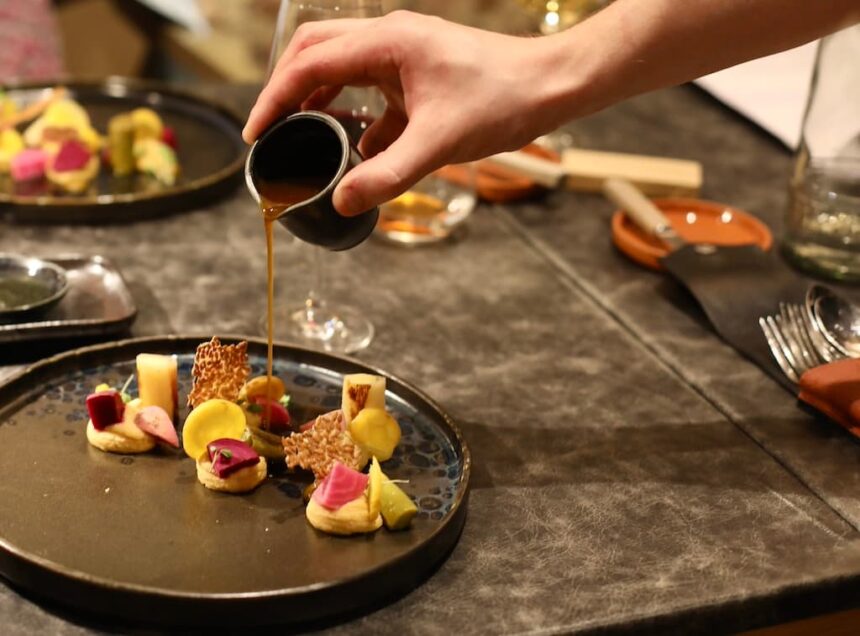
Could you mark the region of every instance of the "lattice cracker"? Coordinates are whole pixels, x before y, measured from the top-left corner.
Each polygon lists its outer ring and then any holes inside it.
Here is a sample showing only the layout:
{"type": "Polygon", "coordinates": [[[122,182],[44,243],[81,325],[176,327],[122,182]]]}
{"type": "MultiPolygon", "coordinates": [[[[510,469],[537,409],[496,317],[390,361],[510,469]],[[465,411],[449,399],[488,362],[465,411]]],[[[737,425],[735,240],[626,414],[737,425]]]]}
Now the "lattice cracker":
{"type": "Polygon", "coordinates": [[[331,470],[336,460],[355,470],[360,470],[366,462],[362,452],[351,440],[343,427],[343,411],[337,410],[317,417],[312,428],[302,433],[294,434],[283,440],[287,466],[291,468],[299,467],[313,472],[317,481],[322,480],[331,470]]]}
{"type": "Polygon", "coordinates": [[[248,362],[247,345],[246,340],[234,345],[223,345],[216,336],[210,342],[200,344],[196,350],[192,373],[194,386],[188,396],[188,404],[193,408],[208,400],[217,398],[233,401],[237,400],[240,392],[247,380],[250,370],[248,362]]]}

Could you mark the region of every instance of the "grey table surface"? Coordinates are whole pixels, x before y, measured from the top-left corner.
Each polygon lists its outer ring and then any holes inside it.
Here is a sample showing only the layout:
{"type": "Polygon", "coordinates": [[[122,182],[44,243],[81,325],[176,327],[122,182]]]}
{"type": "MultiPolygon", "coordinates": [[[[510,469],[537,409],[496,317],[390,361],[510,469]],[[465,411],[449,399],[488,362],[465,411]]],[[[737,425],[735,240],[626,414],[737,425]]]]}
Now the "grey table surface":
{"type": "MultiPolygon", "coordinates": [[[[330,297],[358,304],[379,328],[374,343],[359,357],[414,382],[439,401],[461,425],[476,463],[467,526],[451,557],[423,585],[387,605],[319,628],[336,633],[413,633],[548,634],[578,632],[725,633],[856,605],[860,588],[860,445],[834,425],[809,416],[768,376],[722,343],[711,331],[693,301],[663,276],[635,267],[611,248],[608,229],[611,206],[599,197],[559,192],[525,203],[479,207],[463,240],[423,250],[401,250],[374,241],[329,259],[330,297]]],[[[0,249],[43,254],[73,251],[103,254],[120,266],[140,308],[133,336],[190,332],[260,334],[258,322],[264,307],[265,252],[260,220],[248,195],[239,192],[215,206],[153,222],[105,227],[53,227],[1,226],[0,249]]],[[[764,218],[778,234],[791,155],[774,141],[694,89],[683,87],[646,95],[570,126],[578,143],[584,147],[694,158],[705,163],[705,197],[732,203],[764,218]]],[[[70,635],[131,630],[41,603],[29,594],[0,584],[0,622],[3,634],[70,635]]],[[[299,303],[310,276],[306,250],[279,234],[278,302],[299,303]]],[[[24,363],[56,347],[2,347],[0,365],[24,363]]],[[[246,109],[249,90],[221,88],[216,93],[246,109]]],[[[14,368],[0,366],[0,380],[14,368]]]]}

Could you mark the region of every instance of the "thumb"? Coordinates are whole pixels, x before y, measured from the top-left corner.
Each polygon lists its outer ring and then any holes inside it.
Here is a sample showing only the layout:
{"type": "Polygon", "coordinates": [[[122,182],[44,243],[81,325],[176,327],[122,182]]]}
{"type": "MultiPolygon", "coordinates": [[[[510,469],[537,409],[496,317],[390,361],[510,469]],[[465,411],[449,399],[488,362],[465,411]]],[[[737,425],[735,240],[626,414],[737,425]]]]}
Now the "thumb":
{"type": "Polygon", "coordinates": [[[390,200],[403,193],[425,176],[445,163],[437,146],[432,145],[426,140],[433,139],[431,135],[421,133],[414,124],[409,124],[398,139],[385,150],[359,165],[346,174],[333,193],[333,202],[336,209],[344,216],[354,216],[390,200]]]}

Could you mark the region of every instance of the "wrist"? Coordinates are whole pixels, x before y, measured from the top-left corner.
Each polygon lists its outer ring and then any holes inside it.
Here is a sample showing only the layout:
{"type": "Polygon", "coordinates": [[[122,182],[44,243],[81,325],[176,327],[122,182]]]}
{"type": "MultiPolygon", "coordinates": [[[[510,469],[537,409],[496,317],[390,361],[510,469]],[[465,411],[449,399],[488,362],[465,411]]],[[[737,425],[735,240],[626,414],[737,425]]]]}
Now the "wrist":
{"type": "Polygon", "coordinates": [[[532,72],[536,80],[536,108],[541,114],[541,118],[550,131],[567,122],[599,110],[603,106],[598,103],[599,93],[596,89],[598,77],[598,72],[595,56],[589,54],[592,49],[579,39],[576,27],[572,29],[555,35],[539,37],[535,40],[536,50],[536,63],[532,72]]]}

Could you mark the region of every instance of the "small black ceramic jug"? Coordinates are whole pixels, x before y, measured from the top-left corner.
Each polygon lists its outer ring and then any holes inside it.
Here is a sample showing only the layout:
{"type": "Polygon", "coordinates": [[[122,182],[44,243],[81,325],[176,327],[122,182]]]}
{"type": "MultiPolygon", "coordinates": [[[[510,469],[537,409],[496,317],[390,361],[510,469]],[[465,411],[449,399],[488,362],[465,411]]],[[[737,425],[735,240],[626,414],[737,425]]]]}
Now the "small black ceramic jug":
{"type": "Polygon", "coordinates": [[[341,123],[327,113],[305,110],[278,121],[268,128],[251,147],[246,163],[245,173],[247,187],[258,204],[266,197],[266,184],[299,184],[307,196],[296,202],[269,200],[273,204],[285,204],[276,219],[300,240],[335,251],[350,249],[362,242],[372,233],[380,212],[377,207],[352,217],[341,216],[334,207],[332,197],[334,189],[346,173],[361,162],[362,158],[341,123]]]}

